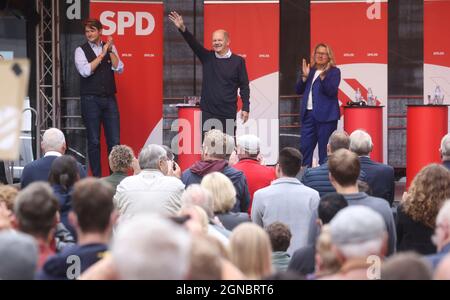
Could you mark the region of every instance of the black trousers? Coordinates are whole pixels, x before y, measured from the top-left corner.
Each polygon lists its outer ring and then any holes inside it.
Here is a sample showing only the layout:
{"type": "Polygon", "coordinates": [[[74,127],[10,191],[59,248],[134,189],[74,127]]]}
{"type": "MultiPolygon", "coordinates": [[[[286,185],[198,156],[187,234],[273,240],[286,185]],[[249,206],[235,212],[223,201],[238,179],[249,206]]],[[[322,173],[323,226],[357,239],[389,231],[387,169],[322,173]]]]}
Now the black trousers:
{"type": "Polygon", "coordinates": [[[202,111],[202,142],[204,137],[205,133],[212,129],[217,129],[235,138],[236,132],[236,121],[235,117],[233,118],[227,118],[215,115],[205,111],[202,111]]]}

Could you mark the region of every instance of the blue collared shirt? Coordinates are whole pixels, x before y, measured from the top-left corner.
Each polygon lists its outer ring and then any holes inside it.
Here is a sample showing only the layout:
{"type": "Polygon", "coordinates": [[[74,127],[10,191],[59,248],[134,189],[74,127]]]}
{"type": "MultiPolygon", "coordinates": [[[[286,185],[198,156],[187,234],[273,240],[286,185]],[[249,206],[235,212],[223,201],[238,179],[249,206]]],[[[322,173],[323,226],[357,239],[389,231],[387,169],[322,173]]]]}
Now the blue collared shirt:
{"type": "MultiPolygon", "coordinates": [[[[81,47],[77,47],[75,51],[75,64],[78,71],[82,77],[87,78],[93,74],[90,63],[88,61],[84,52],[81,47]]],[[[112,52],[117,56],[119,60],[117,68],[112,67],[112,70],[120,74],[123,72],[124,66],[123,62],[120,59],[116,48],[113,44],[112,48],[112,52]]],[[[94,43],[88,42],[97,57],[100,55],[103,49],[103,41],[98,45],[94,43]]]]}

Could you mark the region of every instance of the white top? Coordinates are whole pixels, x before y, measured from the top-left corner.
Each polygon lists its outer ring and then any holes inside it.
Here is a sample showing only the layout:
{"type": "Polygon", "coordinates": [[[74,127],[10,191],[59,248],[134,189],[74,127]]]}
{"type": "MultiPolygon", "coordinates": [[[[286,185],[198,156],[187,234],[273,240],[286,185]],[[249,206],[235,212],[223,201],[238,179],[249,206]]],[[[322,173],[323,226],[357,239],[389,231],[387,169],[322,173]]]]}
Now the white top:
{"type": "Polygon", "coordinates": [[[229,49],[227,50],[229,51],[225,54],[221,56],[222,55],[219,55],[216,51],[215,54],[216,58],[222,59],[226,58],[230,58],[232,54],[231,50],[229,49]]]}
{"type": "Polygon", "coordinates": [[[319,76],[322,72],[322,70],[316,70],[311,86],[311,87],[308,98],[307,106],[307,110],[311,110],[313,109],[312,92],[312,87],[315,81],[319,76]]]}
{"type": "Polygon", "coordinates": [[[58,157],[63,155],[59,152],[55,151],[49,151],[45,153],[44,156],[44,157],[51,156],[56,156],[58,157]]]}
{"type": "Polygon", "coordinates": [[[138,214],[149,212],[154,213],[161,213],[165,215],[176,215],[181,207],[181,196],[185,188],[184,184],[178,178],[170,176],[166,176],[158,170],[150,169],[144,169],[137,175],[129,176],[122,180],[118,186],[115,194],[113,200],[116,208],[120,214],[119,223],[138,214]]]}
{"type": "MultiPolygon", "coordinates": [[[[81,47],[77,47],[75,51],[75,64],[78,71],[82,77],[87,78],[93,74],[91,66],[86,57],[84,52],[81,47]]],[[[120,74],[123,72],[124,64],[120,59],[116,48],[113,44],[112,48],[112,52],[119,58],[117,69],[112,66],[112,70],[120,74]]],[[[103,49],[103,41],[98,46],[94,43],[88,42],[97,57],[102,53],[103,49]]]]}

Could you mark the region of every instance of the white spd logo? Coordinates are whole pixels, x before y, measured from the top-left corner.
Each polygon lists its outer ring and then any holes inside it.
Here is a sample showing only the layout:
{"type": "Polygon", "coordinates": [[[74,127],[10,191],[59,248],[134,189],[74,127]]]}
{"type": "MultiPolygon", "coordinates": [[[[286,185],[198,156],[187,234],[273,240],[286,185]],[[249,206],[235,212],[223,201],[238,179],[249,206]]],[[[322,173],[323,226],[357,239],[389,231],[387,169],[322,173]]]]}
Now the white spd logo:
{"type": "Polygon", "coordinates": [[[126,11],[118,11],[117,13],[112,11],[103,11],[100,16],[100,21],[104,26],[103,31],[103,35],[114,35],[117,30],[117,35],[125,35],[125,28],[131,28],[135,25],[135,35],[141,36],[150,35],[154,31],[155,25],[155,20],[152,14],[147,12],[136,12],[134,13],[126,11]],[[144,20],[146,20],[146,25],[144,28],[144,20]]]}

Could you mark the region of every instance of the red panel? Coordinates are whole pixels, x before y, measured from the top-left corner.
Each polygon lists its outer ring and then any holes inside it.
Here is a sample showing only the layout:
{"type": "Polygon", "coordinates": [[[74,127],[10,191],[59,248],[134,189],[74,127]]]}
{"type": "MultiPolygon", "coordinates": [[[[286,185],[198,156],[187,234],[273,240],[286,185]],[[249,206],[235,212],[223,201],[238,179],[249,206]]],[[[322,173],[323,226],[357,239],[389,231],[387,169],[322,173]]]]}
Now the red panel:
{"type": "Polygon", "coordinates": [[[442,137],[448,133],[448,110],[447,106],[408,106],[407,113],[407,188],[416,175],[422,168],[431,163],[440,163],[441,161],[439,150],[442,137]]]}
{"type": "Polygon", "coordinates": [[[354,130],[361,129],[365,130],[371,137],[374,146],[370,156],[374,160],[379,162],[383,162],[383,128],[382,117],[383,109],[381,106],[366,108],[368,107],[344,107],[344,130],[350,135],[354,130]]]}
{"type": "MultiPolygon", "coordinates": [[[[162,118],[163,104],[163,89],[163,3],[130,3],[119,3],[115,1],[103,1],[101,2],[91,2],[90,9],[90,16],[102,20],[101,15],[106,12],[111,15],[108,19],[108,23],[104,25],[104,32],[113,29],[109,24],[114,22],[116,29],[112,35],[121,59],[125,63],[124,72],[120,75],[116,74],[117,96],[121,121],[121,143],[131,146],[137,154],[145,143],[148,137],[154,128],[162,118]],[[150,34],[140,35],[136,27],[137,13],[153,16],[155,25],[154,29],[150,34]],[[123,15],[130,13],[134,16],[135,22],[129,26],[123,26],[123,33],[119,34],[118,30],[122,24],[118,24],[119,12],[123,15]]],[[[108,174],[107,148],[102,134],[102,164],[103,176],[108,174]]],[[[145,18],[141,26],[146,29],[149,23],[145,18]]],[[[127,18],[122,17],[127,24],[127,18]]]]}
{"type": "Polygon", "coordinates": [[[387,64],[387,3],[367,3],[363,2],[333,3],[324,1],[319,3],[312,3],[311,8],[311,45],[312,49],[318,43],[327,43],[333,48],[337,64],[362,63],[378,63],[387,64]],[[373,5],[379,5],[380,9],[380,19],[369,19],[367,14],[371,15],[373,5]]]}
{"type": "Polygon", "coordinates": [[[188,169],[192,164],[201,159],[201,113],[200,108],[196,107],[179,107],[178,111],[179,127],[179,144],[178,163],[182,171],[188,169]]]}
{"type": "Polygon", "coordinates": [[[229,32],[231,42],[230,47],[233,53],[241,55],[245,58],[250,81],[279,70],[279,4],[275,3],[235,3],[231,4],[205,4],[204,9],[204,44],[206,48],[210,48],[212,41],[212,33],[218,29],[224,29],[229,32]]]}
{"type": "Polygon", "coordinates": [[[450,0],[441,0],[437,1],[425,0],[424,5],[424,62],[427,64],[432,64],[450,67],[450,40],[448,37],[448,33],[450,30],[450,20],[449,16],[450,8],[450,0]]]}

